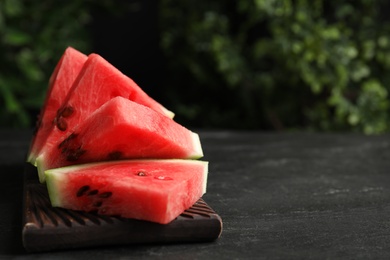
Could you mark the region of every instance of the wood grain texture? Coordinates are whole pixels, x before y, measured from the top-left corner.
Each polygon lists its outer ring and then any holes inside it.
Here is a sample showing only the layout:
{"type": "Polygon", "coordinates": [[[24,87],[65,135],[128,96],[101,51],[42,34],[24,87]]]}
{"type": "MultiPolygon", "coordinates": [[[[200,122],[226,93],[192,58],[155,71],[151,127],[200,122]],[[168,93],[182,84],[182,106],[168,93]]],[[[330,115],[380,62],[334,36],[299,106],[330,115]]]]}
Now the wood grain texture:
{"type": "Polygon", "coordinates": [[[205,145],[204,151],[210,163],[209,191],[213,194],[205,199],[224,217],[224,232],[218,243],[218,250],[238,259],[242,256],[273,259],[381,259],[390,257],[390,135],[366,136],[356,134],[272,133],[218,131],[204,133],[201,140],[205,145]]]}

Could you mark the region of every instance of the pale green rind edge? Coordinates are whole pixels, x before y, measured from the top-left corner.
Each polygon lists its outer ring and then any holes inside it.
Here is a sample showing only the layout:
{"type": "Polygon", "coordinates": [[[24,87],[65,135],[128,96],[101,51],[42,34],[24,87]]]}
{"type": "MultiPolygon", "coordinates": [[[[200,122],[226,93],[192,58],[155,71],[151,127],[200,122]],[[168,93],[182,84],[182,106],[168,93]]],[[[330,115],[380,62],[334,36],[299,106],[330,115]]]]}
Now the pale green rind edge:
{"type": "Polygon", "coordinates": [[[61,176],[60,172],[59,172],[54,169],[53,170],[49,170],[45,171],[45,179],[50,201],[52,206],[54,207],[58,207],[62,206],[61,199],[60,185],[63,184],[63,178],[61,178],[61,176]]]}
{"type": "Polygon", "coordinates": [[[191,137],[194,149],[193,155],[192,153],[188,158],[189,159],[199,159],[203,157],[204,156],[200,139],[199,135],[197,133],[191,132],[191,137]]]}
{"type": "Polygon", "coordinates": [[[164,111],[165,115],[172,119],[175,117],[175,113],[169,110],[164,107],[162,107],[163,111],[164,111]]]}
{"type": "Polygon", "coordinates": [[[26,159],[26,162],[30,163],[34,165],[33,160],[33,156],[30,154],[29,154],[26,159]]]}
{"type": "Polygon", "coordinates": [[[36,166],[36,156],[30,153],[27,157],[26,160],[26,162],[31,164],[35,166],[36,166]]]}
{"type": "Polygon", "coordinates": [[[208,179],[209,167],[208,169],[209,164],[208,161],[200,161],[198,162],[203,162],[205,164],[204,171],[203,176],[204,174],[204,180],[202,189],[202,193],[205,194],[207,191],[207,185],[208,179]]]}
{"type": "Polygon", "coordinates": [[[39,180],[40,183],[45,183],[45,173],[46,167],[44,161],[45,163],[45,157],[43,153],[36,158],[34,165],[38,168],[37,169],[39,180]]]}

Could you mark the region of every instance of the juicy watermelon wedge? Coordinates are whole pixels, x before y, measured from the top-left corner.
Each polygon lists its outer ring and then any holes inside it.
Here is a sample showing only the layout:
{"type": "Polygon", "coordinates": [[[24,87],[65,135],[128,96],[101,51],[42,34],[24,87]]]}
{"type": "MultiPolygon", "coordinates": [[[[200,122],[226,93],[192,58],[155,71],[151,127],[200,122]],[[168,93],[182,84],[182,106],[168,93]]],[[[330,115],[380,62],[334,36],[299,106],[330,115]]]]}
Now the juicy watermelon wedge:
{"type": "Polygon", "coordinates": [[[116,161],[70,166],[46,171],[46,178],[50,199],[53,206],[89,212],[93,211],[103,215],[112,215],[166,224],[172,221],[185,210],[192,206],[206,191],[208,168],[208,162],[195,160],[131,160],[129,161],[116,161]]]}
{"type": "Polygon", "coordinates": [[[57,115],[54,121],[54,124],[49,135],[45,141],[45,146],[38,152],[41,153],[47,150],[59,140],[72,132],[73,128],[83,121],[93,112],[109,100],[115,97],[120,96],[146,106],[172,119],[174,114],[165,108],[159,103],[150,97],[132,80],[117,69],[98,54],[90,54],[81,71],[70,90],[62,106],[56,112],[57,115]]]}
{"type": "Polygon", "coordinates": [[[36,160],[37,164],[40,181],[44,183],[44,171],[48,169],[56,168],[74,164],[79,164],[91,162],[125,159],[146,158],[175,159],[196,159],[202,157],[203,153],[199,137],[196,133],[192,132],[164,115],[144,106],[121,97],[117,97],[112,99],[102,106],[76,127],[67,137],[62,139],[43,152],[36,160]]]}
{"type": "Polygon", "coordinates": [[[82,68],[83,65],[87,59],[87,56],[71,47],[68,47],[63,54],[56,66],[50,78],[48,90],[41,112],[38,119],[34,135],[31,142],[27,161],[34,163],[38,153],[44,145],[47,137],[50,133],[52,129],[54,120],[58,110],[64,101],[74,81],[82,68]]]}

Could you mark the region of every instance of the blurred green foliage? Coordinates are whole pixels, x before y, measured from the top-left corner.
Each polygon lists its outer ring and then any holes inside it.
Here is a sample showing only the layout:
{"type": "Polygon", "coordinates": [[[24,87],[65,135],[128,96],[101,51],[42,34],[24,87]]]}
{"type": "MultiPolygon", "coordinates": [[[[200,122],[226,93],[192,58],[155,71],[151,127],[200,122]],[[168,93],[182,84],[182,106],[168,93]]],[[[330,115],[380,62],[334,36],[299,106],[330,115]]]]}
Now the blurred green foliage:
{"type": "MultiPolygon", "coordinates": [[[[389,114],[390,66],[390,20],[386,18],[387,1],[376,0],[296,0],[186,1],[159,0],[160,15],[161,47],[163,51],[165,68],[163,81],[165,105],[177,113],[178,120],[189,126],[246,129],[282,130],[353,131],[370,134],[388,132],[390,128],[389,114]]],[[[70,45],[86,53],[90,51],[91,42],[88,33],[88,25],[91,19],[90,9],[99,6],[116,11],[121,7],[113,1],[96,1],[90,0],[58,1],[0,0],[0,107],[0,126],[26,127],[32,124],[31,114],[36,112],[42,103],[50,74],[64,49],[70,45]]]]}
{"type": "Polygon", "coordinates": [[[285,129],[299,129],[323,131],[341,131],[350,130],[369,134],[390,131],[389,111],[390,67],[390,22],[385,16],[387,1],[363,0],[350,1],[342,0],[256,0],[234,1],[184,1],[162,0],[161,15],[162,40],[161,45],[168,63],[168,76],[166,84],[176,86],[169,95],[174,103],[177,114],[190,122],[204,126],[240,128],[285,129]]]}
{"type": "MultiPolygon", "coordinates": [[[[32,125],[35,120],[34,115],[38,113],[43,101],[50,75],[63,52],[67,46],[72,46],[84,52],[88,52],[90,45],[90,38],[87,32],[87,26],[91,19],[90,9],[96,5],[93,0],[56,1],[50,0],[34,1],[26,0],[0,0],[0,109],[0,127],[27,127],[32,125]]],[[[111,0],[99,1],[99,6],[111,7],[111,0]]]]}

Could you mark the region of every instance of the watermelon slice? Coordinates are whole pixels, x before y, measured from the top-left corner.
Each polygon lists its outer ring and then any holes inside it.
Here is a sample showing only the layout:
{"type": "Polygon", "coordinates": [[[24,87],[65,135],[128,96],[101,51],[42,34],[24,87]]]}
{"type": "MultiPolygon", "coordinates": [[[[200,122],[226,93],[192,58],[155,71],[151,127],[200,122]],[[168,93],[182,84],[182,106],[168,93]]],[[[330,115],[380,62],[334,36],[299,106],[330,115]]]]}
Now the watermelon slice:
{"type": "Polygon", "coordinates": [[[208,168],[208,163],[204,161],[192,160],[131,160],[129,161],[116,161],[70,166],[46,171],[46,178],[50,199],[53,206],[90,212],[95,210],[98,214],[107,215],[112,215],[166,224],[172,221],[185,210],[193,205],[206,191],[208,168]]]}
{"type": "Polygon", "coordinates": [[[58,110],[64,101],[67,94],[77,76],[82,68],[83,65],[87,59],[87,56],[71,47],[68,47],[63,54],[50,77],[48,90],[46,96],[41,112],[38,119],[34,135],[31,142],[27,162],[34,162],[38,153],[45,143],[47,137],[51,131],[53,126],[53,122],[56,116],[58,110]]]}
{"type": "Polygon", "coordinates": [[[45,145],[39,153],[50,148],[50,146],[54,145],[57,141],[70,133],[76,125],[83,121],[94,111],[109,100],[115,97],[120,96],[144,105],[171,118],[175,115],[149,96],[132,80],[123,74],[117,69],[98,54],[90,54],[81,71],[74,83],[60,109],[58,109],[53,128],[46,140],[45,145]]]}
{"type": "Polygon", "coordinates": [[[147,107],[121,97],[117,97],[112,99],[102,106],[76,127],[66,138],[61,140],[39,155],[36,161],[41,182],[44,182],[44,171],[48,169],[56,168],[74,164],[111,160],[123,159],[146,158],[154,158],[169,159],[173,158],[186,159],[196,159],[202,157],[203,153],[198,135],[190,131],[173,120],[147,107]]]}

